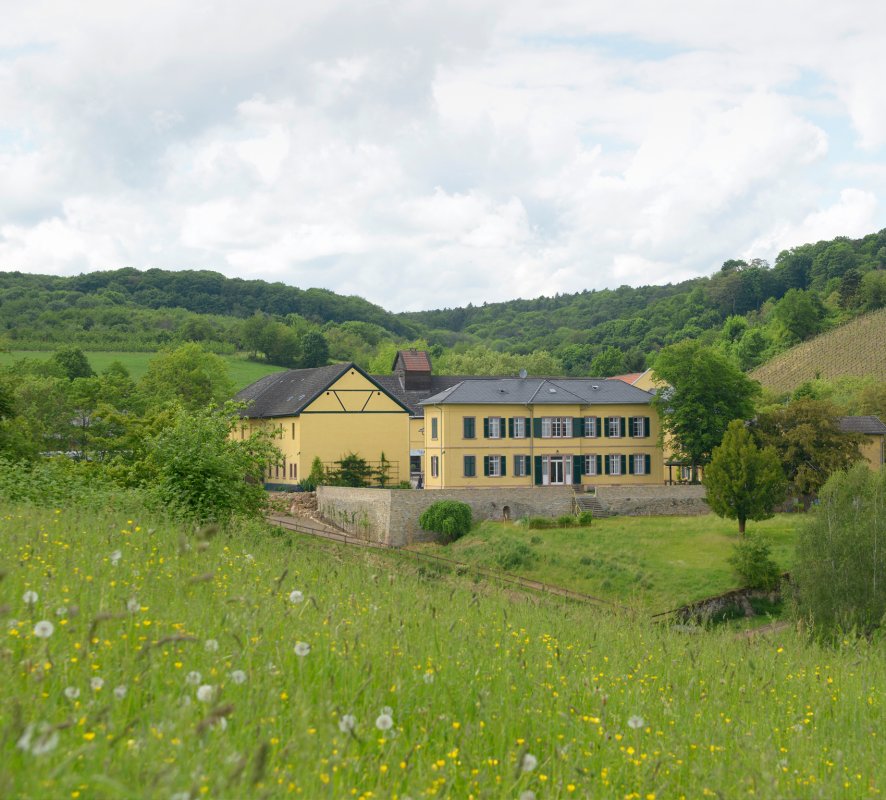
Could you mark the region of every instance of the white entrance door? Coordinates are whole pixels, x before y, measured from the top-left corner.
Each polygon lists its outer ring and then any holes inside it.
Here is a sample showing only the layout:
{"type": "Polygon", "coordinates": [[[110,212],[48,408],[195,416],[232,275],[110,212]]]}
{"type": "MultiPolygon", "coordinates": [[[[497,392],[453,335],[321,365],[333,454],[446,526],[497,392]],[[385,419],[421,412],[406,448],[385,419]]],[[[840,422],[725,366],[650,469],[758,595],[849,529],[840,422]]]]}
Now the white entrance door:
{"type": "Polygon", "coordinates": [[[564,460],[562,456],[552,456],[550,459],[550,483],[553,485],[560,485],[564,484],[564,460]]]}

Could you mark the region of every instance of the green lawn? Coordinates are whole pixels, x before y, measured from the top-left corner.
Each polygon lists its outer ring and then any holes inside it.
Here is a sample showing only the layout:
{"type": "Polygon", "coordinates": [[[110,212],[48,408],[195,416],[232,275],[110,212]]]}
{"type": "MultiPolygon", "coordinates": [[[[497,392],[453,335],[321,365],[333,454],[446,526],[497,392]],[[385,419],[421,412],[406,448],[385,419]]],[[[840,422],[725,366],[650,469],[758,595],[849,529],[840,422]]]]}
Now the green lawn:
{"type": "MultiPolygon", "coordinates": [[[[530,578],[651,611],[662,611],[738,587],[740,583],[727,562],[737,537],[736,522],[708,515],[699,517],[616,517],[598,520],[589,528],[530,530],[520,523],[483,522],[471,534],[448,546],[424,545],[415,548],[437,553],[456,560],[493,569],[505,570],[530,578]]],[[[773,544],[772,556],[784,571],[791,568],[797,524],[803,520],[800,515],[779,515],[768,521],[749,524],[748,530],[764,533],[773,544]]]]}
{"type": "MultiPolygon", "coordinates": [[[[138,380],[146,371],[149,361],[157,354],[152,352],[94,351],[84,351],[95,371],[100,372],[105,369],[114,361],[120,361],[127,369],[134,380],[138,380]]],[[[281,370],[282,368],[266,364],[250,361],[243,356],[221,356],[228,363],[230,376],[238,391],[264,376],[281,370]]],[[[21,358],[30,358],[40,360],[48,359],[52,355],[52,351],[12,351],[8,352],[0,352],[0,367],[10,364],[21,358]]]]}

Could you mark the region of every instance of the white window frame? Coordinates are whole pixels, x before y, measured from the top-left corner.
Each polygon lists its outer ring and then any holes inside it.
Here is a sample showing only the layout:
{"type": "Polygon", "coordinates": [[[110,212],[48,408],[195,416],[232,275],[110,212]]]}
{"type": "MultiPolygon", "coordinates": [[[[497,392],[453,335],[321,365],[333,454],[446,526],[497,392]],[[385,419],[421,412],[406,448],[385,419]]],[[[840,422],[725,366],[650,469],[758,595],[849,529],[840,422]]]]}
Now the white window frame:
{"type": "Polygon", "coordinates": [[[492,455],[488,457],[489,461],[488,477],[501,477],[501,462],[502,456],[492,455]]]}
{"type": "Polygon", "coordinates": [[[644,417],[640,416],[631,417],[631,434],[633,438],[644,438],[645,425],[644,422],[644,417]]]}
{"type": "Polygon", "coordinates": [[[621,438],[621,418],[617,416],[612,416],[608,418],[608,438],[621,438]]]}
{"type": "Polygon", "coordinates": [[[503,417],[488,417],[488,438],[493,439],[498,439],[502,438],[502,431],[503,417]]]}
{"type": "Polygon", "coordinates": [[[542,417],[542,438],[572,438],[572,417],[542,417]]]}
{"type": "Polygon", "coordinates": [[[634,454],[630,456],[633,460],[633,474],[638,475],[646,475],[646,454],[634,454]]]}
{"type": "Polygon", "coordinates": [[[584,456],[584,474],[593,477],[597,476],[597,458],[596,454],[588,454],[584,456]]]}
{"type": "Polygon", "coordinates": [[[609,459],[609,475],[614,476],[622,476],[621,467],[621,454],[610,454],[606,457],[609,459]]]}
{"type": "Polygon", "coordinates": [[[439,477],[439,456],[433,455],[430,458],[430,474],[433,479],[439,477]]]}
{"type": "Polygon", "coordinates": [[[513,417],[513,438],[526,438],[526,419],[523,417],[513,417]]]}
{"type": "Polygon", "coordinates": [[[596,423],[597,418],[593,416],[586,416],[584,419],[584,434],[585,438],[598,438],[599,434],[596,423]]]}

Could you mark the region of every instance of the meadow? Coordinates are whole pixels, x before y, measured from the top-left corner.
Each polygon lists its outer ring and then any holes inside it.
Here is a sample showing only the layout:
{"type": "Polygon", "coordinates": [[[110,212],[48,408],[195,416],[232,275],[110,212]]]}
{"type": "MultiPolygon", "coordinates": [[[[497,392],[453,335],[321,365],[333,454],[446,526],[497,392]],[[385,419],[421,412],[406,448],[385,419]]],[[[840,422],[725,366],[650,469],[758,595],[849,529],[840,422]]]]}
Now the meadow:
{"type": "MultiPolygon", "coordinates": [[[[736,523],[711,514],[697,517],[615,517],[595,520],[590,527],[540,530],[530,530],[523,523],[482,522],[471,533],[449,545],[417,545],[414,549],[444,556],[463,563],[496,570],[503,570],[537,581],[560,586],[648,612],[661,612],[742,586],[728,561],[738,537],[736,523]]],[[[764,535],[772,545],[771,556],[784,572],[792,567],[797,526],[804,520],[801,515],[780,514],[770,520],[749,523],[748,532],[764,535]]]]}
{"type": "MultiPolygon", "coordinates": [[[[104,371],[113,361],[118,361],[124,365],[133,380],[137,381],[145,374],[149,361],[158,354],[151,352],[111,351],[84,351],[93,369],[97,372],[104,371]]],[[[222,355],[221,358],[227,363],[230,377],[237,391],[270,373],[277,372],[283,368],[248,360],[242,355],[222,355]]],[[[45,360],[52,356],[52,351],[14,351],[0,352],[0,367],[9,365],[22,358],[45,360]]]]}
{"type": "Polygon", "coordinates": [[[641,798],[756,797],[831,798],[880,797],[886,778],[881,742],[886,664],[883,642],[847,641],[835,649],[822,649],[791,629],[771,639],[648,622],[641,616],[605,612],[561,599],[505,591],[464,577],[428,576],[401,558],[287,534],[256,522],[199,532],[141,510],[40,509],[0,504],[3,637],[0,664],[0,797],[21,798],[205,798],[275,797],[641,798]]]}

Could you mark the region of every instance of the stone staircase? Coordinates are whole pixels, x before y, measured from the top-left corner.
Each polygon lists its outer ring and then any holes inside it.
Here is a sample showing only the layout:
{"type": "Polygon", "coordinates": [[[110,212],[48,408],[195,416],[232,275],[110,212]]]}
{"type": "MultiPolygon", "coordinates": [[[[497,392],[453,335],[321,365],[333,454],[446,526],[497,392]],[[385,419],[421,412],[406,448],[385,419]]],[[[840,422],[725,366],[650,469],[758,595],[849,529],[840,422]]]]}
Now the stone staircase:
{"type": "Polygon", "coordinates": [[[604,506],[596,496],[591,494],[576,494],[574,498],[575,507],[577,512],[591,511],[595,518],[604,518],[614,516],[614,513],[604,506]]]}

